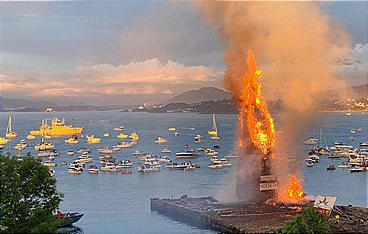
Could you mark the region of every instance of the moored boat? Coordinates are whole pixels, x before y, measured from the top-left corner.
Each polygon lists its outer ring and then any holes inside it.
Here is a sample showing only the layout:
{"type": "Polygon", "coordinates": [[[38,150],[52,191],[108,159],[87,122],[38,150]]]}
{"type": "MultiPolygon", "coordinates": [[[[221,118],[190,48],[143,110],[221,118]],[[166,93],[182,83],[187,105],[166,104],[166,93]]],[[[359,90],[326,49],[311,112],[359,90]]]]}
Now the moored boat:
{"type": "Polygon", "coordinates": [[[92,144],[99,143],[101,139],[99,138],[97,138],[93,135],[90,136],[86,135],[86,139],[87,137],[86,141],[88,144],[92,144]]]}
{"type": "Polygon", "coordinates": [[[17,135],[17,133],[12,130],[12,122],[11,115],[9,118],[7,127],[6,132],[6,138],[15,138],[17,135]]]}
{"type": "Polygon", "coordinates": [[[196,158],[200,156],[196,153],[192,151],[187,151],[185,152],[180,152],[176,153],[176,158],[183,159],[196,158]]]}
{"type": "Polygon", "coordinates": [[[30,132],[31,135],[40,135],[59,136],[72,135],[76,135],[80,134],[83,130],[83,128],[79,127],[74,127],[70,125],[65,125],[65,120],[64,118],[61,122],[57,117],[53,117],[51,124],[51,127],[47,122],[47,118],[45,121],[43,120],[39,130],[31,131],[30,132]]]}

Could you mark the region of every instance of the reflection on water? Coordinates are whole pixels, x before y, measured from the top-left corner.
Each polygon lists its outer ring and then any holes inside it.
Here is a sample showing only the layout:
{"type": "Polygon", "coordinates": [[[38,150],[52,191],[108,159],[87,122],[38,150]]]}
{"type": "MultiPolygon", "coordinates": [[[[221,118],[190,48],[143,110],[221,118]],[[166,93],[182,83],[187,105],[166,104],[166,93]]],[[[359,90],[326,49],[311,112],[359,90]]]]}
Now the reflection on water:
{"type": "MultiPolygon", "coordinates": [[[[206,167],[210,162],[210,157],[202,155],[193,161],[201,166],[199,170],[189,171],[179,171],[163,170],[159,172],[148,174],[139,174],[136,169],[137,159],[131,154],[135,149],[160,156],[163,148],[167,148],[174,152],[168,156],[176,161],[174,153],[185,150],[184,144],[189,144],[189,148],[212,147],[217,144],[222,147],[218,150],[220,158],[232,154],[232,150],[237,120],[237,115],[216,115],[217,124],[221,141],[212,141],[206,132],[212,127],[212,116],[187,113],[153,114],[143,113],[124,113],[116,111],[100,112],[25,113],[0,113],[0,137],[5,134],[8,115],[12,115],[13,127],[14,131],[18,133],[18,137],[6,147],[11,150],[20,139],[25,139],[31,129],[37,129],[42,119],[56,116],[60,118],[65,117],[67,124],[84,127],[83,135],[94,135],[101,138],[101,143],[94,145],[86,145],[84,136],[76,146],[65,145],[63,137],[50,139],[61,153],[54,160],[59,164],[54,169],[59,191],[65,195],[60,208],[63,212],[78,212],[86,214],[77,224],[81,228],[75,231],[90,233],[215,233],[210,230],[205,230],[173,220],[150,211],[149,197],[177,198],[185,194],[193,197],[217,195],[220,189],[226,187],[229,182],[223,177],[235,167],[219,170],[212,170],[206,167]],[[79,175],[67,174],[67,165],[61,165],[62,160],[70,163],[79,155],[69,156],[65,155],[68,150],[75,150],[81,147],[90,147],[93,151],[93,164],[99,165],[97,149],[107,146],[111,147],[122,141],[116,137],[119,132],[112,129],[122,125],[126,126],[123,133],[128,134],[134,131],[138,132],[140,139],[133,149],[124,149],[114,154],[118,161],[128,159],[135,162],[133,175],[123,175],[119,173],[100,172],[96,175],[89,174],[87,169],[79,175]],[[168,139],[168,143],[160,144],[155,144],[154,140],[159,136],[168,139]],[[199,144],[194,143],[195,134],[201,134],[205,143],[199,144]],[[169,131],[168,127],[176,127],[180,135],[175,136],[173,131],[169,131]],[[105,132],[110,133],[110,137],[102,137],[105,132]]],[[[323,157],[319,163],[310,168],[304,167],[304,186],[306,194],[319,195],[336,195],[338,204],[351,204],[361,206],[367,206],[367,173],[351,173],[347,170],[339,168],[333,171],[326,171],[327,164],[338,163],[323,157]]],[[[323,121],[315,129],[323,128],[324,134],[329,145],[338,140],[357,146],[361,142],[366,140],[368,116],[356,113],[348,117],[342,113],[323,114],[321,118],[329,121],[323,121]],[[354,133],[354,142],[349,141],[351,128],[363,127],[363,131],[354,133]]],[[[30,151],[35,154],[34,145],[39,142],[39,137],[34,140],[28,141],[31,146],[22,152],[30,151]]]]}

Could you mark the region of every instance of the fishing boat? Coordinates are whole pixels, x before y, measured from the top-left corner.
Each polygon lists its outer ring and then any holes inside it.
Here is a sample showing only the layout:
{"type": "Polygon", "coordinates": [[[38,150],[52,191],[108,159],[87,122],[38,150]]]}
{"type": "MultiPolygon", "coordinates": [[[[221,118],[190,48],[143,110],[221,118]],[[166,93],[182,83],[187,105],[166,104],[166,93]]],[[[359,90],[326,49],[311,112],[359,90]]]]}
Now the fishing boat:
{"type": "Polygon", "coordinates": [[[95,138],[94,135],[88,136],[87,134],[86,137],[87,138],[86,141],[88,144],[92,144],[99,143],[101,139],[99,138],[95,138]]]}
{"type": "Polygon", "coordinates": [[[155,139],[157,140],[153,141],[158,144],[160,144],[168,142],[168,140],[164,138],[159,137],[155,139]]]}
{"type": "Polygon", "coordinates": [[[128,135],[121,133],[117,135],[117,138],[121,139],[125,139],[128,138],[128,135]]]}
{"type": "Polygon", "coordinates": [[[6,138],[13,138],[17,136],[17,132],[16,134],[13,130],[12,132],[12,122],[11,115],[9,118],[7,127],[6,132],[6,138]]]}
{"type": "Polygon", "coordinates": [[[66,142],[64,143],[69,144],[73,145],[78,143],[78,137],[77,136],[73,136],[68,139],[64,141],[66,142]]]}
{"type": "Polygon", "coordinates": [[[4,145],[8,143],[10,141],[8,139],[0,137],[0,145],[4,145]]]}
{"type": "Polygon", "coordinates": [[[59,210],[57,215],[60,222],[60,227],[65,227],[70,226],[75,223],[79,221],[83,216],[84,214],[76,212],[72,213],[70,213],[62,214],[59,210]]]}
{"type": "Polygon", "coordinates": [[[35,139],[35,136],[34,136],[30,134],[26,137],[26,139],[31,140],[35,139]]]}
{"type": "Polygon", "coordinates": [[[208,134],[211,135],[218,135],[217,127],[216,123],[215,114],[212,114],[212,121],[213,119],[212,123],[213,121],[212,125],[212,129],[208,130],[208,134]]]}
{"type": "Polygon", "coordinates": [[[130,139],[134,141],[138,141],[139,139],[139,137],[137,133],[135,132],[134,132],[130,134],[129,137],[130,139]]]}
{"type": "Polygon", "coordinates": [[[51,123],[51,127],[47,122],[47,118],[46,120],[42,120],[41,126],[40,126],[39,130],[30,131],[31,136],[32,135],[42,135],[55,136],[76,135],[81,134],[84,128],[80,127],[74,127],[70,125],[65,125],[65,119],[63,119],[62,121],[57,118],[58,117],[54,117],[51,123]]]}

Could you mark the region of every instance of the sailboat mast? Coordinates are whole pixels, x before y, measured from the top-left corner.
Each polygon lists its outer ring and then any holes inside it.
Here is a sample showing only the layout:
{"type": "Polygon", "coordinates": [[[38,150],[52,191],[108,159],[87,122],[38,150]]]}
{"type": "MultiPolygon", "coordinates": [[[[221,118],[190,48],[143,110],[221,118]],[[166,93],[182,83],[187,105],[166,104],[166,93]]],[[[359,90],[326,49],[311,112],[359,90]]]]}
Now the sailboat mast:
{"type": "Polygon", "coordinates": [[[11,117],[10,115],[8,122],[7,131],[6,132],[7,134],[12,132],[12,131],[11,127],[12,129],[11,122],[11,117]]]}
{"type": "Polygon", "coordinates": [[[215,130],[216,130],[217,133],[217,127],[216,123],[215,114],[213,114],[213,127],[211,127],[215,130]]]}

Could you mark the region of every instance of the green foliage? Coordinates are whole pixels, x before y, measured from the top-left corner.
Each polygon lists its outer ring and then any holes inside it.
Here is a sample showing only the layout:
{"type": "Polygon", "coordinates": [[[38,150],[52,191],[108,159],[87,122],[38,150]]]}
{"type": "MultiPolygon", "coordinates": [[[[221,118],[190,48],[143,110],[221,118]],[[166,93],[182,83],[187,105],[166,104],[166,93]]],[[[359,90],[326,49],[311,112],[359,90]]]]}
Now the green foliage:
{"type": "Polygon", "coordinates": [[[23,161],[18,161],[15,157],[11,157],[0,155],[0,215],[0,233],[56,233],[59,222],[53,212],[57,209],[63,196],[57,192],[56,185],[56,180],[49,175],[48,168],[43,166],[39,160],[29,157],[24,157],[23,161]]]}
{"type": "Polygon", "coordinates": [[[294,219],[286,223],[281,231],[281,233],[287,233],[291,234],[298,233],[309,233],[307,234],[317,233],[321,234],[326,233],[330,233],[329,225],[327,224],[325,219],[323,215],[317,210],[312,207],[305,207],[301,213],[301,214],[295,216],[294,219]]]}

